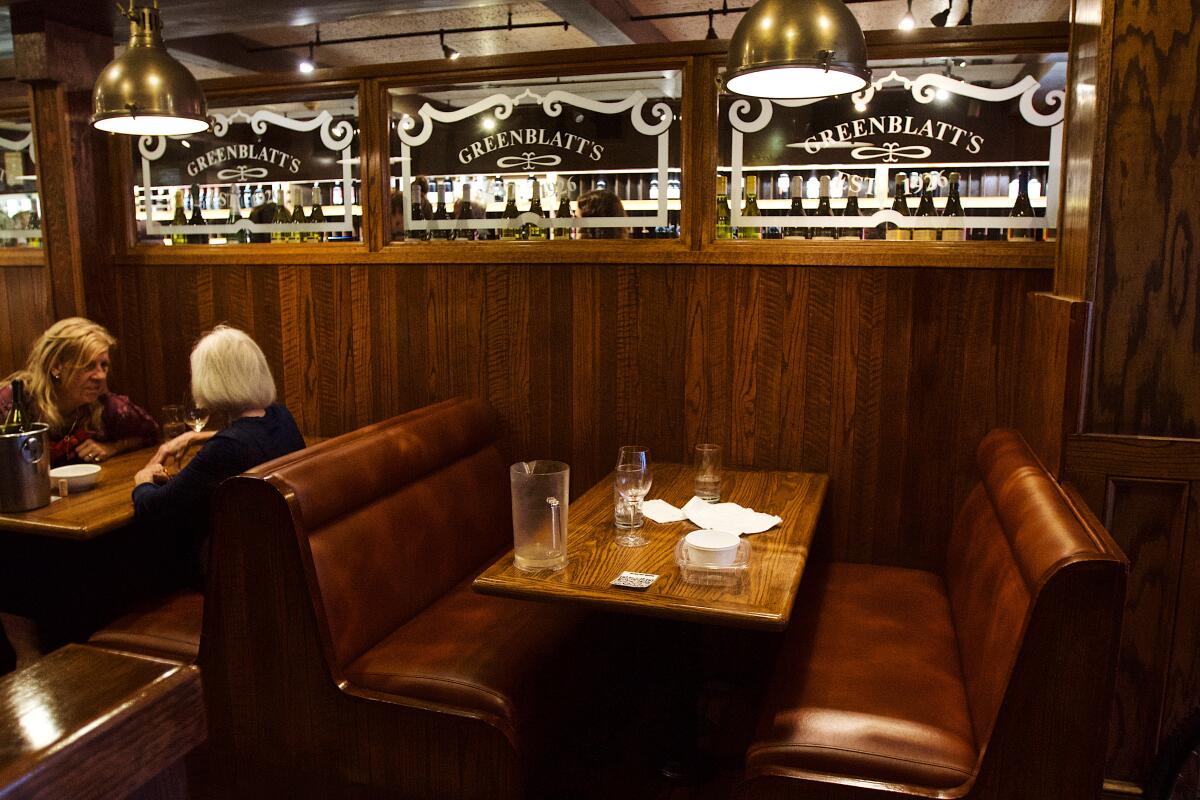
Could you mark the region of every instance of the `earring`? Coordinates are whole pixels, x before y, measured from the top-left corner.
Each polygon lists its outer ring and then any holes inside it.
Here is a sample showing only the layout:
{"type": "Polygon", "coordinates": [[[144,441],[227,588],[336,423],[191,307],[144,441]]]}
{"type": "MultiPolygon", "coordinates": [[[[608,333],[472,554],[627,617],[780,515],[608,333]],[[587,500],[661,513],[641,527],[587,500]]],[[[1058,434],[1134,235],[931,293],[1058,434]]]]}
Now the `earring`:
{"type": "Polygon", "coordinates": [[[51,380],[57,383],[61,380],[61,376],[60,372],[56,371],[51,371],[51,380]]]}

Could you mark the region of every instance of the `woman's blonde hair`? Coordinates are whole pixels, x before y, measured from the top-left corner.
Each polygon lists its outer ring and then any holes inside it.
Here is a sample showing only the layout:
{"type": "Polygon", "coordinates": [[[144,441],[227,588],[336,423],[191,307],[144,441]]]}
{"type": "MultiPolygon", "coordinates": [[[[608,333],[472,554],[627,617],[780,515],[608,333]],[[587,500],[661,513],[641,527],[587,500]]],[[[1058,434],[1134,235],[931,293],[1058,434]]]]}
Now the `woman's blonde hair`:
{"type": "Polygon", "coordinates": [[[191,353],[190,360],[193,399],[197,405],[212,410],[238,412],[256,408],[264,408],[274,402],[276,395],[275,384],[265,356],[257,344],[243,331],[224,325],[219,325],[198,341],[191,353]]]}
{"type": "MultiPolygon", "coordinates": [[[[5,383],[18,378],[24,382],[26,394],[37,420],[46,423],[54,434],[63,434],[68,424],[57,407],[56,398],[58,387],[69,382],[102,353],[113,348],[118,341],[102,326],[83,317],[70,317],[57,321],[41,335],[31,349],[25,369],[14,373],[6,378],[5,383]]],[[[91,429],[101,432],[102,405],[98,402],[90,404],[91,429]]]]}

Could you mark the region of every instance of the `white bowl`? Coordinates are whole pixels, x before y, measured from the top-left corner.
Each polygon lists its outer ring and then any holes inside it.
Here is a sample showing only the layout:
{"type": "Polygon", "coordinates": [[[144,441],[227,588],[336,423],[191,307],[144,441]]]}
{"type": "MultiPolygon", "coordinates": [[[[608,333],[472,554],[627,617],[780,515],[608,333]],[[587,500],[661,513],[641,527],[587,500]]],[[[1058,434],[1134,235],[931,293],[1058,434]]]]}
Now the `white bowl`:
{"type": "Polygon", "coordinates": [[[706,529],[692,532],[686,535],[685,540],[689,559],[696,564],[723,566],[731,565],[735,561],[739,544],[741,540],[739,534],[727,531],[706,529]]]}
{"type": "Polygon", "coordinates": [[[86,490],[95,486],[101,471],[101,466],[94,464],[76,464],[51,469],[49,473],[52,488],[57,490],[59,479],[66,479],[68,491],[72,493],[86,490]]]}

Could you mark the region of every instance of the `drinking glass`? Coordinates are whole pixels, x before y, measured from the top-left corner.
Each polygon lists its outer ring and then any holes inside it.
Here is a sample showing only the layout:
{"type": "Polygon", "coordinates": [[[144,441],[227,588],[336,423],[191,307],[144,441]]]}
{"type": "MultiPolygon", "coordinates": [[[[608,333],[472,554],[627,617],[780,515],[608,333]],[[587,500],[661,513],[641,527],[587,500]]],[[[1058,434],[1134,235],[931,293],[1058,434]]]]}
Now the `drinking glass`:
{"type": "Polygon", "coordinates": [[[721,449],[719,445],[706,443],[696,445],[694,449],[694,464],[695,468],[694,483],[694,495],[703,500],[710,503],[720,502],[721,462],[721,449]]]}
{"type": "Polygon", "coordinates": [[[627,546],[640,546],[648,541],[640,532],[644,522],[642,503],[652,484],[652,469],[647,448],[638,446],[627,446],[620,449],[614,484],[614,525],[619,531],[617,543],[627,546]]]}
{"type": "Polygon", "coordinates": [[[210,413],[208,409],[197,407],[189,407],[186,413],[185,418],[186,423],[194,431],[198,433],[204,428],[209,419],[210,413]]]}
{"type": "Polygon", "coordinates": [[[182,405],[173,404],[162,406],[161,424],[164,441],[168,441],[185,432],[187,428],[183,418],[184,409],[182,405]]]}

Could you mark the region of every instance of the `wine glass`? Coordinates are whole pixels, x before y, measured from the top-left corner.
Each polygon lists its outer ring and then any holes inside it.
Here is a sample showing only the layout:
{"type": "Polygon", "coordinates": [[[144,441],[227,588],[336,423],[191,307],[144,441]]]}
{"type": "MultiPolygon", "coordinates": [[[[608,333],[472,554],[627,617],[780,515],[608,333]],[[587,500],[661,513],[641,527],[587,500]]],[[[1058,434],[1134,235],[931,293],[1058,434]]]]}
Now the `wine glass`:
{"type": "Polygon", "coordinates": [[[168,441],[185,432],[186,426],[183,420],[183,406],[175,404],[162,406],[162,412],[161,416],[162,424],[162,433],[164,441],[168,441]]]}
{"type": "Polygon", "coordinates": [[[652,484],[652,471],[648,449],[638,446],[625,446],[620,449],[614,482],[614,526],[620,531],[616,543],[628,546],[640,546],[649,541],[639,532],[644,523],[642,503],[652,484]]]}
{"type": "Polygon", "coordinates": [[[185,422],[194,431],[198,433],[204,428],[209,419],[210,413],[208,409],[196,407],[189,407],[185,415],[185,422]]]}

